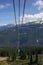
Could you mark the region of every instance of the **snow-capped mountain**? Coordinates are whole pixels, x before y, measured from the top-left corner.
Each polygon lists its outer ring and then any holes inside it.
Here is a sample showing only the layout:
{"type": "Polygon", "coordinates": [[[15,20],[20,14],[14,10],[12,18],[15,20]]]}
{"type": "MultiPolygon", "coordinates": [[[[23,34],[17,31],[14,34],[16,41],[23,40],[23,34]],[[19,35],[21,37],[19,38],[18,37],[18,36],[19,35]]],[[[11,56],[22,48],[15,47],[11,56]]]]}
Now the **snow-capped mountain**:
{"type": "MultiPolygon", "coordinates": [[[[30,46],[43,46],[43,24],[41,23],[42,24],[38,23],[29,23],[21,25],[21,27],[19,27],[19,31],[20,37],[19,42],[20,40],[20,46],[27,46],[25,45],[30,46]],[[38,44],[37,42],[38,39],[38,44]],[[23,29],[22,27],[23,25],[23,29]]],[[[18,37],[17,33],[18,35],[18,30],[16,30],[16,28],[13,24],[9,24],[5,26],[1,26],[0,29],[0,46],[9,46],[7,45],[12,46],[16,46],[17,44],[18,37]]]]}
{"type": "Polygon", "coordinates": [[[0,27],[0,31],[10,28],[16,26],[13,24],[9,24],[1,26],[0,27]]]}

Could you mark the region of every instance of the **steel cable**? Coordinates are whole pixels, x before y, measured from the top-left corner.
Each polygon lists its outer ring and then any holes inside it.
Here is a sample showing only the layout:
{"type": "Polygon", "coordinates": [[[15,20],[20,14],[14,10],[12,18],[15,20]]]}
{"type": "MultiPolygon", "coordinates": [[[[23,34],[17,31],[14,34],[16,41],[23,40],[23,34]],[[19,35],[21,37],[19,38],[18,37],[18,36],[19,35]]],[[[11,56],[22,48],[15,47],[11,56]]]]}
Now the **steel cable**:
{"type": "Polygon", "coordinates": [[[15,0],[13,0],[13,6],[14,10],[15,22],[15,23],[17,27],[16,15],[15,3],[15,0]]]}
{"type": "Polygon", "coordinates": [[[18,13],[18,18],[19,16],[18,23],[18,53],[19,55],[19,51],[20,39],[20,0],[18,0],[18,10],[19,8],[18,13]]]}
{"type": "Polygon", "coordinates": [[[25,10],[26,0],[24,0],[23,12],[22,20],[22,24],[23,24],[24,16],[25,10]]]}

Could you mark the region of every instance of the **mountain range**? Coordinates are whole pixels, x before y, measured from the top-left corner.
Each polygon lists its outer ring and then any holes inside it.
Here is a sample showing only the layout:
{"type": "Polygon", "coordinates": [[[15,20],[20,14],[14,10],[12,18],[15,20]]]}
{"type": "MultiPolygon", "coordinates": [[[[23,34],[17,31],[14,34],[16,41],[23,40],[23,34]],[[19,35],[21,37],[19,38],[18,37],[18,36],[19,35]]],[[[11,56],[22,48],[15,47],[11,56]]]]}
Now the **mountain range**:
{"type": "Polygon", "coordinates": [[[40,23],[37,23],[38,22],[34,23],[34,22],[26,23],[26,24],[21,24],[21,25],[18,25],[16,26],[14,24],[9,24],[5,26],[0,26],[0,47],[4,47],[4,46],[18,46],[18,43],[20,46],[43,46],[43,24],[41,20],[40,23]],[[18,32],[19,32],[19,33],[18,32]],[[18,42],[19,42],[19,43],[18,42]]]}

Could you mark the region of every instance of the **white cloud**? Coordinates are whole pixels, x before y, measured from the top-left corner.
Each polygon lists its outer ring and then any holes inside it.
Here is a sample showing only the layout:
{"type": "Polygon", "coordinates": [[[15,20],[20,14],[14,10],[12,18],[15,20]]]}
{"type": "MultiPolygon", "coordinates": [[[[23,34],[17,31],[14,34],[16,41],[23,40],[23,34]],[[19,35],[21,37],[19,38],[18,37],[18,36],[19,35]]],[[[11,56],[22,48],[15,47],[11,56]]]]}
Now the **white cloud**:
{"type": "Polygon", "coordinates": [[[8,3],[6,4],[0,4],[0,9],[2,9],[10,6],[12,5],[8,3]]]}
{"type": "Polygon", "coordinates": [[[4,5],[0,4],[0,9],[6,7],[4,5]]]}
{"type": "Polygon", "coordinates": [[[37,6],[38,10],[39,10],[43,9],[43,0],[36,0],[36,2],[32,4],[35,6],[37,6]]]}
{"type": "Polygon", "coordinates": [[[0,24],[0,26],[6,26],[8,24],[0,24]]]}
{"type": "MultiPolygon", "coordinates": [[[[28,14],[29,15],[25,14],[24,16],[24,20],[23,23],[34,22],[34,24],[36,20],[39,24],[40,19],[41,20],[43,20],[43,12],[41,13],[40,13],[32,15],[28,14]]],[[[20,18],[22,24],[22,15],[20,18]]]]}
{"type": "Polygon", "coordinates": [[[11,4],[9,3],[7,3],[6,6],[7,7],[11,6],[11,4]]]}
{"type": "MultiPolygon", "coordinates": [[[[30,14],[27,15],[27,14],[24,15],[24,19],[23,23],[25,24],[26,23],[32,22],[36,23],[40,23],[41,19],[42,20],[41,25],[43,22],[43,12],[35,14],[34,15],[30,14]]],[[[22,16],[20,16],[20,22],[22,25],[22,16]]],[[[4,26],[7,25],[7,24],[0,24],[0,26],[4,26]]],[[[11,24],[15,24],[15,23],[11,21],[12,22],[8,24],[11,24]]],[[[18,18],[17,20],[17,25],[18,23],[18,18]]]]}

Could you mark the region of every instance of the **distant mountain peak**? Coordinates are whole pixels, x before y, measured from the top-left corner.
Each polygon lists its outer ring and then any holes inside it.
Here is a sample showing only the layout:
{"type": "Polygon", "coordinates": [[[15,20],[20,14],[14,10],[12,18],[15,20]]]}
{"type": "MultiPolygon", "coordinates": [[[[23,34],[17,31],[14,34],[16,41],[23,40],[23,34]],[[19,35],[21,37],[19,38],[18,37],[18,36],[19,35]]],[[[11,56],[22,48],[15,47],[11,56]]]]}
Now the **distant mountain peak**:
{"type": "Polygon", "coordinates": [[[14,24],[5,24],[7,25],[0,26],[0,31],[5,30],[7,29],[15,26],[14,24]]]}
{"type": "Polygon", "coordinates": [[[9,24],[6,26],[10,27],[14,27],[16,25],[12,24],[9,24]]]}

